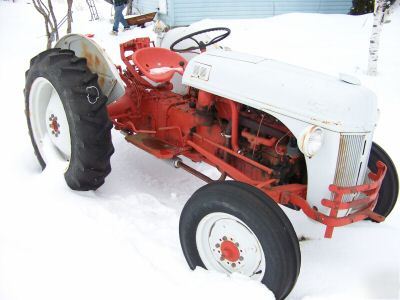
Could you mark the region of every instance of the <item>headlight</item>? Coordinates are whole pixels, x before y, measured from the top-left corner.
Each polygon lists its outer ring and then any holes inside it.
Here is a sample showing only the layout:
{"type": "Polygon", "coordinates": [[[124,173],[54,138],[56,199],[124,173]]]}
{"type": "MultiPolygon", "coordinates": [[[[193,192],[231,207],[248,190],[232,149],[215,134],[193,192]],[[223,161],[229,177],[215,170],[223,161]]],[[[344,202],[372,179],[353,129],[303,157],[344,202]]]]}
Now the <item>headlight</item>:
{"type": "Polygon", "coordinates": [[[298,146],[300,150],[305,156],[310,157],[314,156],[319,150],[322,147],[323,143],[323,129],[317,126],[311,126],[306,129],[298,140],[298,146]]]}

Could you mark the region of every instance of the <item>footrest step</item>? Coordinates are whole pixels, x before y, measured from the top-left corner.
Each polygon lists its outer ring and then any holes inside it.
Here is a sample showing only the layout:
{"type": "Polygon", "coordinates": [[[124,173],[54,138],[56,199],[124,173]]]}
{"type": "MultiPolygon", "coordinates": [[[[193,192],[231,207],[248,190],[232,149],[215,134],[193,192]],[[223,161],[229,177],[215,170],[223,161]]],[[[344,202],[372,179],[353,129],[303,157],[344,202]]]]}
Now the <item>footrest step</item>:
{"type": "Polygon", "coordinates": [[[130,135],[126,136],[125,139],[139,148],[161,159],[170,159],[178,155],[180,151],[179,147],[175,147],[166,143],[162,140],[156,137],[146,134],[142,134],[138,133],[140,134],[130,135]]]}

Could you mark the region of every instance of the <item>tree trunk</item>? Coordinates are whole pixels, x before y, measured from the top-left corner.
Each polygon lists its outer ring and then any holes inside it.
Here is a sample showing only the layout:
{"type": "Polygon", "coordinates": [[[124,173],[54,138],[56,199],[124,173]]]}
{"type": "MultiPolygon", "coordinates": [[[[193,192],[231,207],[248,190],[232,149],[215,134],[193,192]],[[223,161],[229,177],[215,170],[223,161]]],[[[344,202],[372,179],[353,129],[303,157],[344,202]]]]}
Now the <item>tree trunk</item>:
{"type": "Polygon", "coordinates": [[[71,33],[72,27],[71,29],[72,17],[72,8],[73,0],[67,0],[68,7],[67,16],[67,34],[71,33]]]}
{"type": "Polygon", "coordinates": [[[51,26],[51,21],[49,17],[49,11],[45,5],[41,0],[33,0],[32,2],[36,10],[43,16],[45,24],[45,28],[46,32],[47,40],[46,48],[48,49],[51,48],[52,38],[52,33],[51,35],[52,30],[50,30],[51,26]]]}
{"type": "Polygon", "coordinates": [[[49,29],[49,23],[47,20],[45,23],[46,28],[47,42],[46,49],[50,49],[52,45],[52,38],[51,33],[49,29]]]}
{"type": "Polygon", "coordinates": [[[369,60],[367,74],[371,76],[377,76],[377,70],[378,52],[379,48],[380,36],[382,29],[383,22],[384,16],[384,12],[383,12],[386,0],[375,0],[375,9],[373,26],[370,41],[369,56],[369,60]]]}
{"type": "Polygon", "coordinates": [[[55,40],[58,41],[59,37],[59,35],[57,25],[57,21],[55,16],[53,7],[52,2],[52,0],[48,0],[48,7],[50,14],[51,17],[53,22],[53,30],[52,34],[54,34],[55,40]]]}
{"type": "Polygon", "coordinates": [[[132,4],[133,0],[128,0],[127,6],[126,15],[131,15],[132,13],[132,4]]]}

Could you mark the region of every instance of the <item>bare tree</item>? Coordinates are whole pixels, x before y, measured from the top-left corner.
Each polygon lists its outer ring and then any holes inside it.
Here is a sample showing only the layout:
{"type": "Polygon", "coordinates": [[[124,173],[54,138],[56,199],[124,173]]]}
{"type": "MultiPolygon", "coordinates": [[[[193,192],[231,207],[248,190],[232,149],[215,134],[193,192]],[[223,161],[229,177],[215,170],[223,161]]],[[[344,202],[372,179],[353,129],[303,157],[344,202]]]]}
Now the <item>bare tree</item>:
{"type": "Polygon", "coordinates": [[[126,15],[130,15],[132,14],[132,10],[133,0],[128,0],[127,5],[126,15]]]}
{"type": "Polygon", "coordinates": [[[57,22],[54,12],[53,6],[52,4],[52,0],[48,0],[48,9],[50,13],[51,18],[53,22],[54,28],[55,29],[54,31],[55,39],[57,40],[59,39],[59,35],[58,31],[57,22]]]}
{"type": "Polygon", "coordinates": [[[57,23],[51,1],[52,0],[48,0],[48,6],[45,5],[42,0],[32,0],[32,2],[36,10],[43,16],[45,23],[46,32],[47,40],[47,49],[51,48],[51,44],[54,39],[58,40],[59,36],[58,32],[57,23]]]}
{"type": "Polygon", "coordinates": [[[68,7],[67,16],[67,32],[68,34],[71,33],[72,14],[72,8],[73,0],[67,0],[68,7]]]}
{"type": "Polygon", "coordinates": [[[140,16],[141,12],[138,6],[138,1],[132,0],[127,0],[127,6],[126,15],[139,14],[140,16]]]}

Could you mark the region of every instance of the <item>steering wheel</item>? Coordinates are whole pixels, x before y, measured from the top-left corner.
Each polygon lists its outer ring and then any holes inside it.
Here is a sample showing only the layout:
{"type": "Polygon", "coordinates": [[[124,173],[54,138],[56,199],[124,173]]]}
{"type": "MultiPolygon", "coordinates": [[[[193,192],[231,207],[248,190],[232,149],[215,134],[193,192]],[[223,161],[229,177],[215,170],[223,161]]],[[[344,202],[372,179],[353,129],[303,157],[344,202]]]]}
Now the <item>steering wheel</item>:
{"type": "Polygon", "coordinates": [[[191,51],[199,49],[203,52],[205,50],[207,46],[214,44],[228,37],[231,32],[232,31],[228,28],[224,27],[217,27],[213,28],[209,28],[204,30],[194,32],[184,36],[180,38],[171,44],[170,49],[171,50],[177,52],[184,52],[191,51]],[[194,38],[196,35],[203,34],[208,32],[212,32],[213,31],[223,31],[225,32],[213,38],[208,42],[205,43],[194,38]],[[180,43],[188,38],[193,41],[198,45],[182,49],[176,49],[175,46],[180,43]]]}

